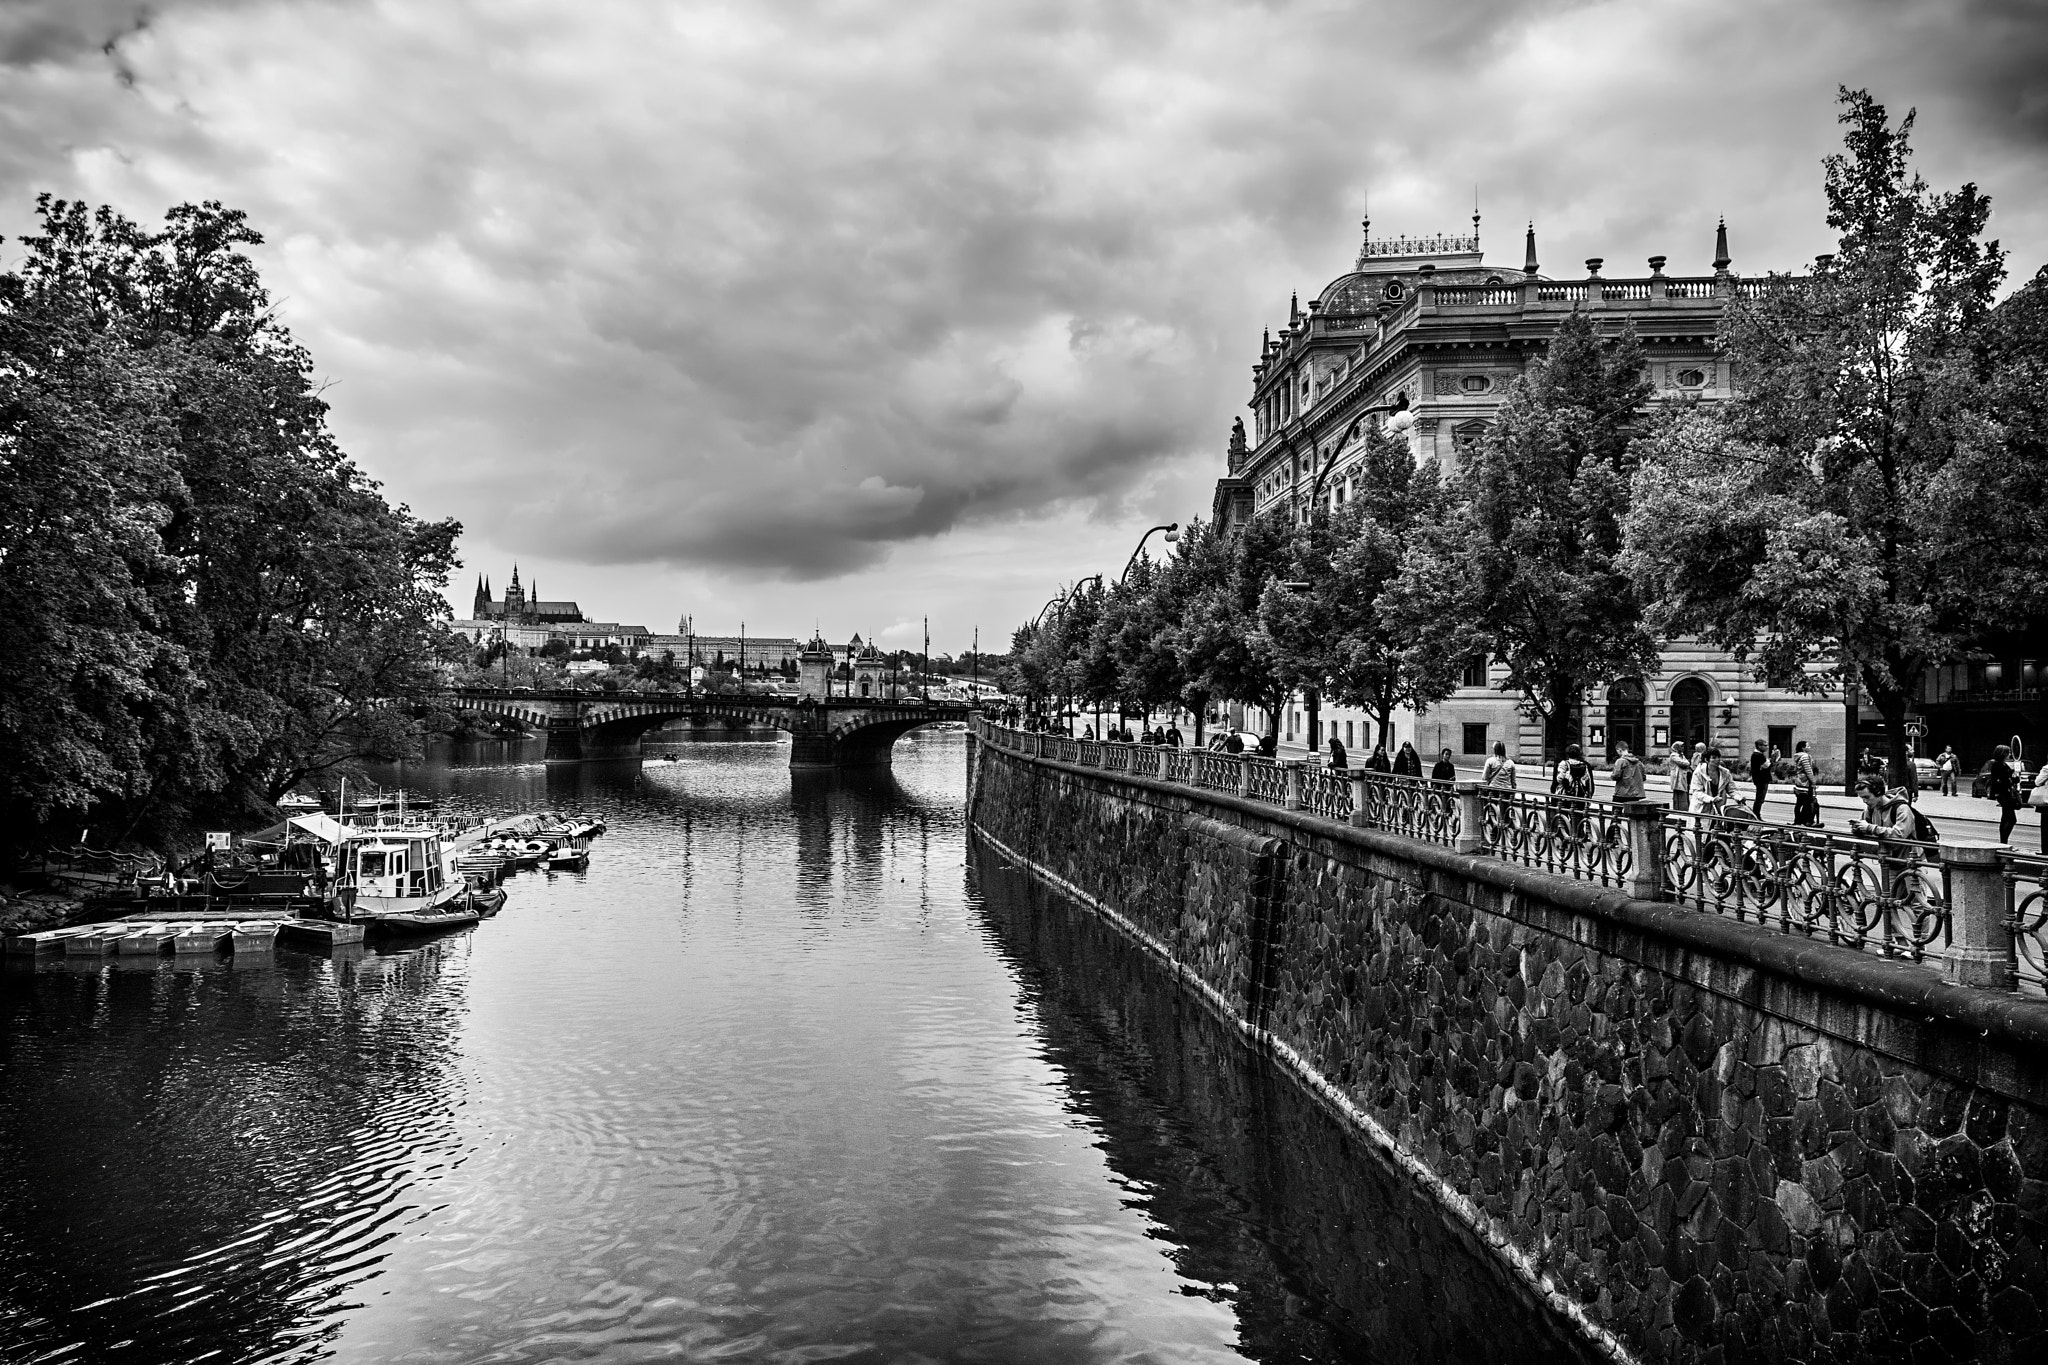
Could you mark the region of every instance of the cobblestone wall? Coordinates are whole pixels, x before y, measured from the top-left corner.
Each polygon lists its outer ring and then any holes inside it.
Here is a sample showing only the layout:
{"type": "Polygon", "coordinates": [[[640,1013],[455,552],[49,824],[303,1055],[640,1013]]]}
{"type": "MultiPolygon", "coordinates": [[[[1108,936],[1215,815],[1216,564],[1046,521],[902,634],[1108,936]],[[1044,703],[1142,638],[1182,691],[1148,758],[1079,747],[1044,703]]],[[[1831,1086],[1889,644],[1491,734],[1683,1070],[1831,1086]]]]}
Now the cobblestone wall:
{"type": "Polygon", "coordinates": [[[972,805],[975,824],[1035,868],[1153,941],[1202,992],[1402,1156],[1424,1184],[1609,1349],[1655,1361],[2048,1360],[2048,1005],[1944,986],[1930,971],[1776,933],[1238,801],[983,751],[972,805]]]}

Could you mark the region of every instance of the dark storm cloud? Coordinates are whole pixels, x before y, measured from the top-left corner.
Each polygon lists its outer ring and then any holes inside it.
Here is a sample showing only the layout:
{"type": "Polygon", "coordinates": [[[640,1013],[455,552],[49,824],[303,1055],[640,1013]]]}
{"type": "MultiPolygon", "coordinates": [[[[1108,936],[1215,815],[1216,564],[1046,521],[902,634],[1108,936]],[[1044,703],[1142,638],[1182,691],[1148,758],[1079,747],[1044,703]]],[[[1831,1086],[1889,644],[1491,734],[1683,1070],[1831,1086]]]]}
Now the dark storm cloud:
{"type": "Polygon", "coordinates": [[[1930,179],[1979,181],[2000,203],[1995,230],[2026,252],[2043,250],[2044,6],[2018,3],[1542,4],[967,4],[315,4],[234,6],[47,5],[0,11],[0,51],[18,66],[0,96],[0,183],[13,222],[36,187],[114,200],[138,215],[202,195],[246,206],[271,236],[265,268],[325,372],[349,448],[422,510],[460,514],[478,536],[595,566],[683,565],[807,581],[876,565],[905,543],[1037,522],[1056,529],[1131,518],[1137,500],[1200,511],[1263,326],[1282,323],[1289,289],[1311,293],[1349,262],[1365,192],[1384,231],[1459,229],[1476,182],[1494,256],[1518,262],[1521,220],[1537,218],[1553,272],[1600,254],[1617,274],[1651,251],[1703,267],[1716,215],[1729,214],[1741,269],[1784,268],[1827,246],[1819,220],[1818,160],[1835,142],[1834,87],[1866,84],[1897,109],[1918,103],[1930,179]]]}

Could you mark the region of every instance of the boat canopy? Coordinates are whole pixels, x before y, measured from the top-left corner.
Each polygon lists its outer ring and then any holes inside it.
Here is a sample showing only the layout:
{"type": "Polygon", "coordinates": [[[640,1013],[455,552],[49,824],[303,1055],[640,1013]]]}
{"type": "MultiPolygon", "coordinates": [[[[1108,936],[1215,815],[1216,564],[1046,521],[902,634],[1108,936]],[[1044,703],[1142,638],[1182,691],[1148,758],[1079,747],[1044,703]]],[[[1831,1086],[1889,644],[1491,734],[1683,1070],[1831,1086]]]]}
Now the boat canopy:
{"type": "Polygon", "coordinates": [[[290,827],[307,833],[328,844],[340,844],[361,833],[352,829],[325,813],[316,812],[294,817],[287,822],[290,827]]]}

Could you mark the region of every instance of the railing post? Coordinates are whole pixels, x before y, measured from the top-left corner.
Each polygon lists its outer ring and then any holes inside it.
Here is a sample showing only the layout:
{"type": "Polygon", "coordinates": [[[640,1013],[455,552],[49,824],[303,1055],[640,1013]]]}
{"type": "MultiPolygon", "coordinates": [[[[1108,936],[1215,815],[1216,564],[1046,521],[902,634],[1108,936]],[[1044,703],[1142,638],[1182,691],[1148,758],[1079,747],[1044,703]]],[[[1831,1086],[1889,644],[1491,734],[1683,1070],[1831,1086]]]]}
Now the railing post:
{"type": "Polygon", "coordinates": [[[1460,828],[1453,850],[1462,854],[1478,855],[1485,852],[1483,824],[1484,813],[1482,796],[1485,784],[1463,780],[1454,785],[1458,804],[1460,828]]]}
{"type": "Polygon", "coordinates": [[[1947,875],[1951,922],[1950,941],[1943,968],[1945,979],[1962,985],[2011,989],[2016,979],[2017,963],[2014,932],[2007,918],[2007,894],[2003,862],[2003,846],[1989,843],[1942,841],[1938,848],[1947,875]]]}
{"type": "Polygon", "coordinates": [[[1251,759],[1249,755],[1238,755],[1238,769],[1237,792],[1242,797],[1248,798],[1250,794],[1251,759]]]}
{"type": "Polygon", "coordinates": [[[1298,810],[1302,805],[1302,765],[1293,761],[1284,765],[1284,796],[1283,805],[1285,809],[1298,810]]]}
{"type": "Polygon", "coordinates": [[[1367,780],[1363,770],[1355,770],[1347,774],[1351,791],[1352,811],[1349,823],[1356,827],[1367,827],[1368,821],[1367,808],[1367,780]]]}
{"type": "Polygon", "coordinates": [[[1033,732],[1033,756],[1042,759],[1045,755],[1045,732],[1033,732]]]}
{"type": "Polygon", "coordinates": [[[1627,824],[1627,836],[1632,868],[1622,884],[1625,894],[1637,900],[1660,900],[1665,886],[1663,819],[1667,809],[1666,804],[1638,801],[1621,804],[1627,824]]]}

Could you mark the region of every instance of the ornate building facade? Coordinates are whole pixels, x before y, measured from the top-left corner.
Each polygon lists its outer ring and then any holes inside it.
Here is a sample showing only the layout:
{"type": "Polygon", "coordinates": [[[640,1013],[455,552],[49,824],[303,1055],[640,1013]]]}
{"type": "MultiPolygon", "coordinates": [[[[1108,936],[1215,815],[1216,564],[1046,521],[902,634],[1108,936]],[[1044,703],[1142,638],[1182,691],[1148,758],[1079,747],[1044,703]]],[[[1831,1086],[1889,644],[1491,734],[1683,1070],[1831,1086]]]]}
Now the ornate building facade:
{"type": "MultiPolygon", "coordinates": [[[[1225,475],[1216,482],[1211,514],[1221,530],[1266,513],[1302,517],[1318,502],[1335,509],[1358,493],[1354,476],[1375,428],[1405,440],[1413,455],[1453,471],[1485,431],[1515,377],[1544,354],[1559,325],[1576,311],[1589,312],[1604,331],[1634,325],[1660,401],[1729,397],[1727,365],[1713,347],[1722,308],[1762,287],[1732,272],[1725,223],[1716,228],[1710,274],[1668,274],[1666,256],[1648,257],[1648,274],[1609,277],[1600,258],[1586,259],[1584,276],[1566,279],[1541,274],[1532,223],[1519,269],[1485,263],[1475,214],[1471,236],[1373,238],[1368,230],[1356,262],[1301,309],[1297,299],[1279,336],[1266,335],[1252,372],[1251,431],[1234,430],[1225,475]]],[[[1837,770],[1853,739],[1843,700],[1762,687],[1733,658],[1692,641],[1671,641],[1656,675],[1611,680],[1585,697],[1583,727],[1589,758],[1607,758],[1624,739],[1637,752],[1661,756],[1675,739],[1705,739],[1732,755],[1761,737],[1787,753],[1798,738],[1837,770]]],[[[1477,660],[1454,696],[1422,715],[1400,715],[1389,741],[1411,740],[1425,753],[1483,754],[1498,740],[1524,762],[1542,759],[1542,731],[1499,686],[1505,669],[1477,660]]],[[[1361,712],[1325,706],[1323,717],[1341,740],[1368,747],[1376,739],[1361,712]]],[[[1297,699],[1280,719],[1283,741],[1312,745],[1306,710],[1297,699]]],[[[1262,729],[1267,718],[1257,711],[1236,718],[1248,728],[1262,729]]]]}

